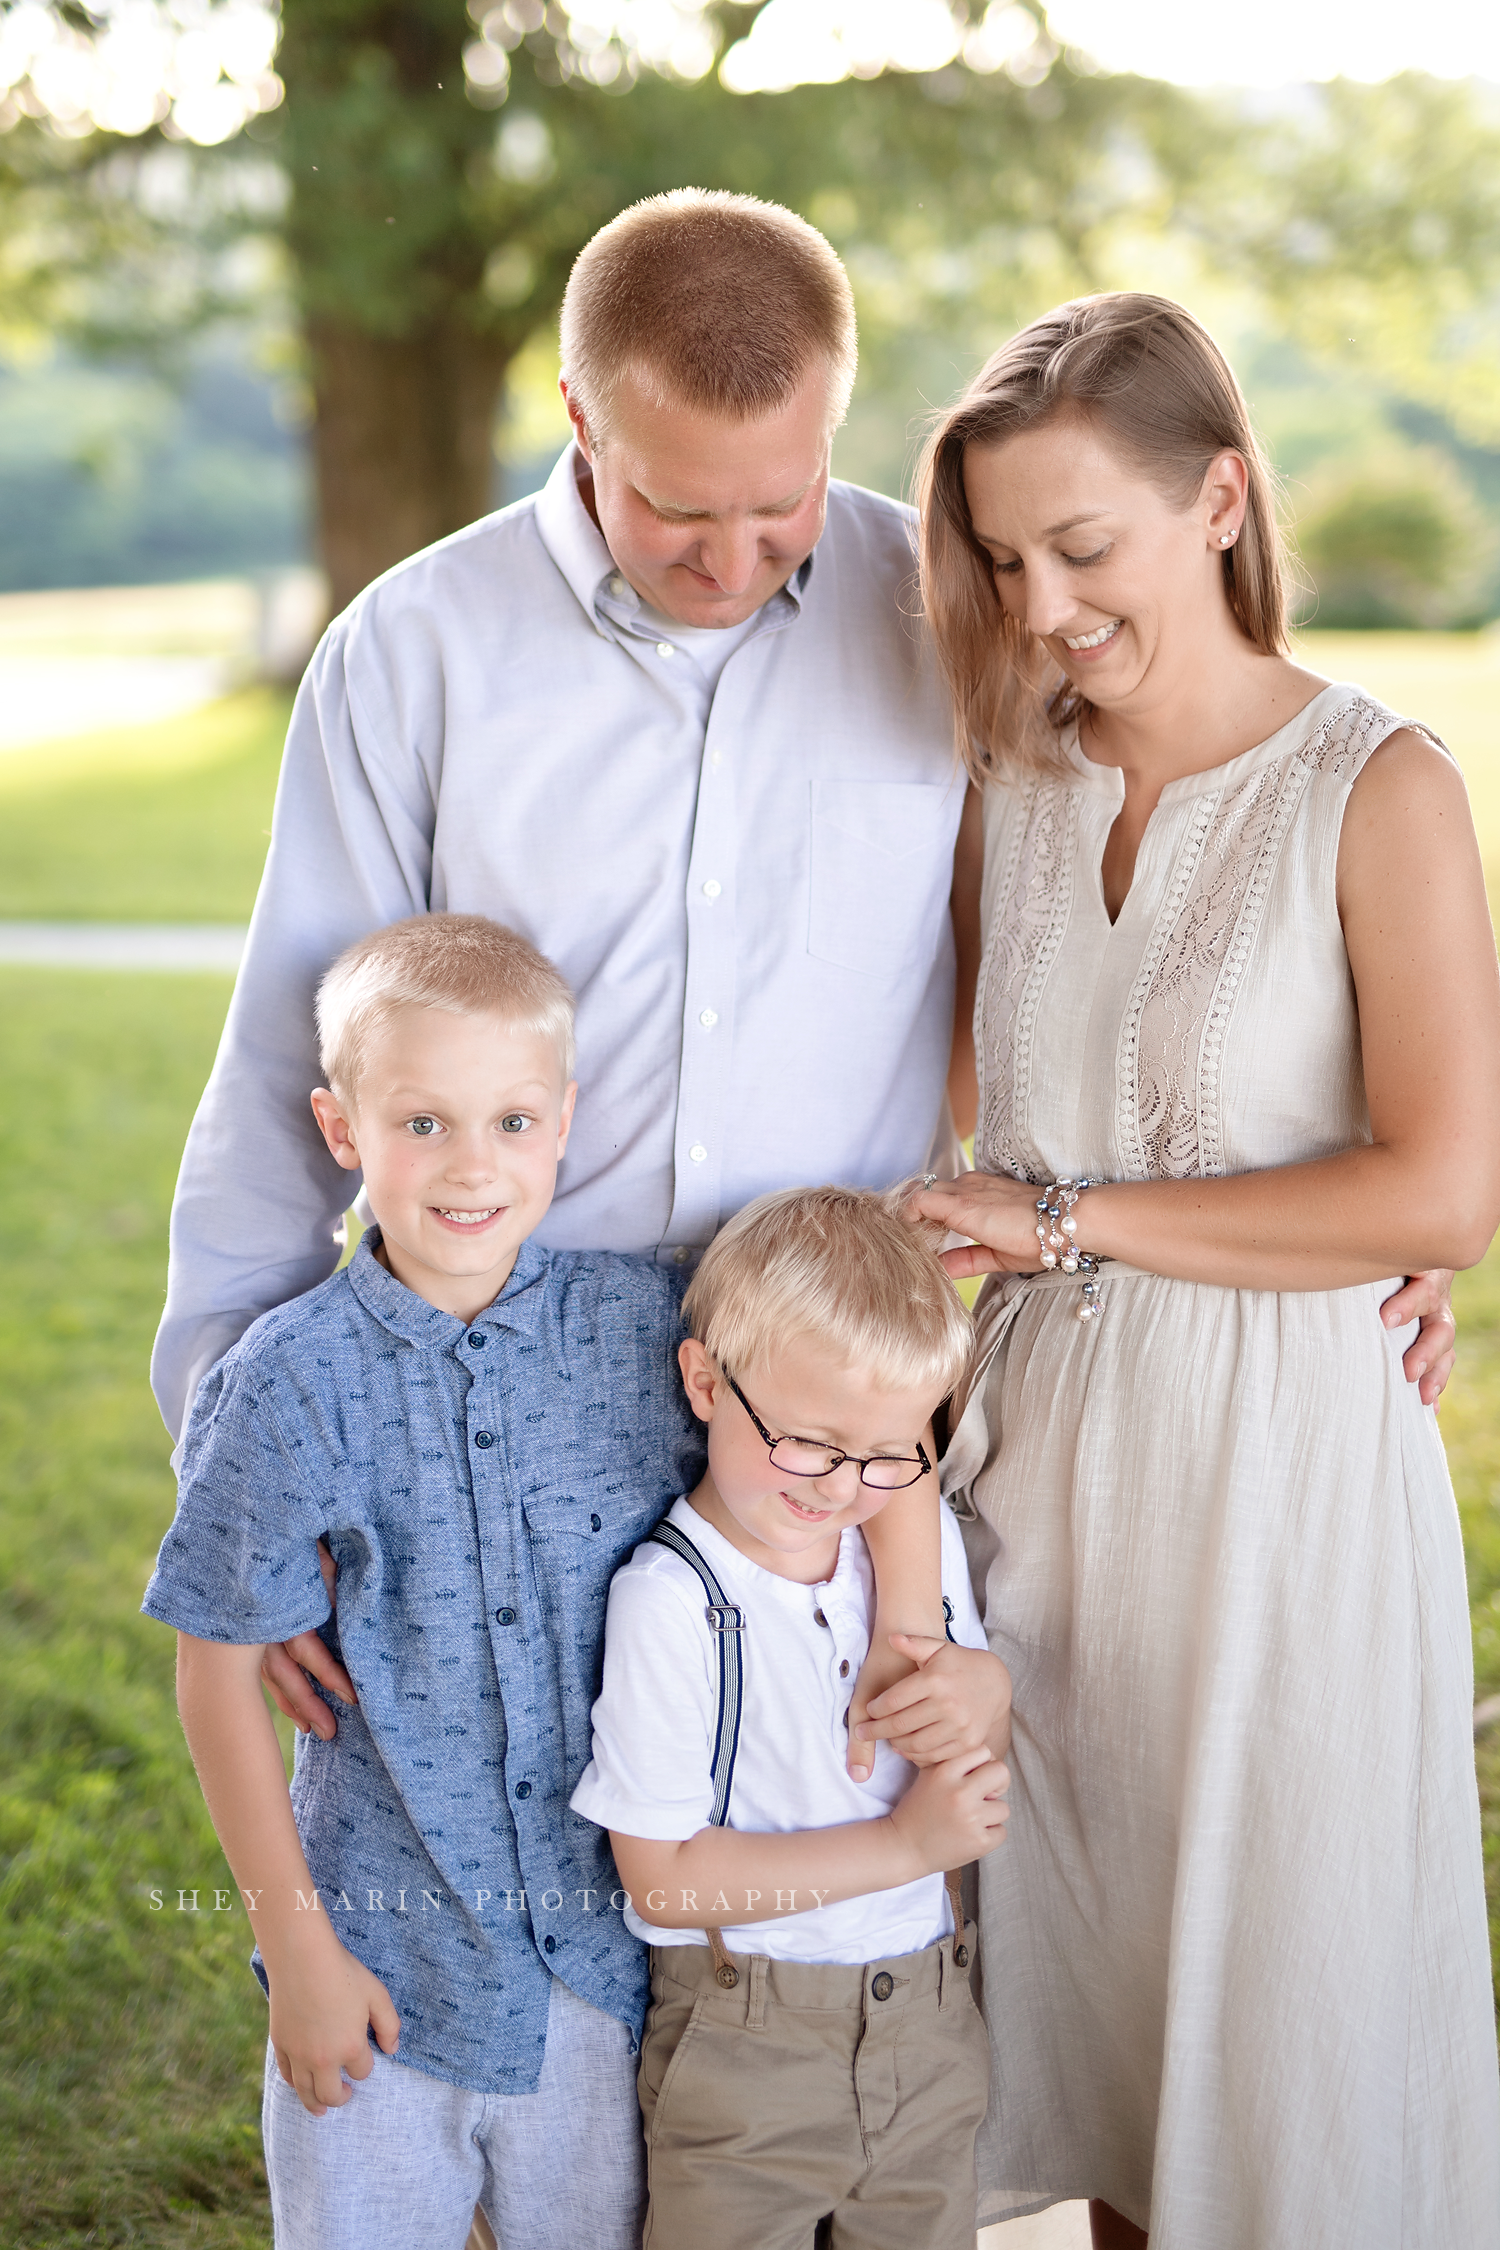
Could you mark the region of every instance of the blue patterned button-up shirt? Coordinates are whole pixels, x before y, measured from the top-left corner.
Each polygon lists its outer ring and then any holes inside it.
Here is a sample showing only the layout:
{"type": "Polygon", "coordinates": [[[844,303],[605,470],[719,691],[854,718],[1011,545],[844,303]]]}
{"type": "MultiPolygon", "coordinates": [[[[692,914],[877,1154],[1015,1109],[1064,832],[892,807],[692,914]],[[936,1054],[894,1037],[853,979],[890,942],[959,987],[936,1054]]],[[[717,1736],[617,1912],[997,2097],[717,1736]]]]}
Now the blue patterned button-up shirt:
{"type": "Polygon", "coordinates": [[[336,1703],[336,1739],[299,1736],[292,1799],[311,1874],[340,1940],[385,1983],[401,2016],[400,2060],[484,2093],[531,2092],[543,2059],[551,1975],[638,2031],[646,1999],[647,1955],[625,1928],[606,1835],[567,1806],[591,1752],[590,1705],[600,1689],[605,1602],[612,1572],[702,1469],[702,1444],[675,1369],[682,1279],[642,1259],[606,1253],[550,1253],[525,1243],[503,1294],[468,1327],[406,1289],[374,1258],[368,1234],[348,1270],[258,1321],[201,1384],[185,1443],[178,1507],[143,1604],[146,1612],[198,1638],[241,1645],[275,1641],[317,1625],[351,1672],[359,1710],[336,1703]],[[331,1618],[314,1548],[322,1534],[339,1564],[337,1619],[331,1618]]]}

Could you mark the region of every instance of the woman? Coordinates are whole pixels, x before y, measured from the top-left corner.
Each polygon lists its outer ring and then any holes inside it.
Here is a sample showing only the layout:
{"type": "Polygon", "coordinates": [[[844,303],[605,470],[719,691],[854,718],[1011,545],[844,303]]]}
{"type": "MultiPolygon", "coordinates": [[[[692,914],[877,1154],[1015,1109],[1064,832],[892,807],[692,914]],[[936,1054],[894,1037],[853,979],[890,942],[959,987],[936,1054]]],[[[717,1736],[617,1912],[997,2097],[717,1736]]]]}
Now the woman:
{"type": "Polygon", "coordinates": [[[1236,381],[1203,328],[1165,299],[1112,295],[1061,307],[1002,348],[935,432],[923,464],[923,590],[984,818],[977,1173],[915,1199],[977,1245],[949,1255],[955,1273],[988,1273],[979,1363],[944,1481],[970,1492],[992,1644],[1015,1676],[1012,1840],[981,1872],[995,2089],[982,2157],[982,2223],[1069,2196],[1091,2197],[1095,2244],[1192,2250],[1471,2250],[1500,2243],[1500,2118],[1472,1750],[1468,1622],[1457,1520],[1437,1432],[1379,1310],[1405,1272],[1477,1261],[1500,1218],[1500,982],[1462,779],[1435,737],[1291,662],[1273,493],[1236,381]]]}

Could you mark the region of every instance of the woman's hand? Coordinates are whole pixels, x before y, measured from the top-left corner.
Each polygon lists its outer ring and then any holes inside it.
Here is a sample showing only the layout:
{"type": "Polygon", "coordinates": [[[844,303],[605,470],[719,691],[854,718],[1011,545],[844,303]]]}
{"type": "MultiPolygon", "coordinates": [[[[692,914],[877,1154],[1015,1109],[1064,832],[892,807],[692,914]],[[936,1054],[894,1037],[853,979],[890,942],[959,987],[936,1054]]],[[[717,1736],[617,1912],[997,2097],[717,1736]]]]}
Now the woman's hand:
{"type": "Polygon", "coordinates": [[[1038,1188],[1007,1176],[971,1171],[954,1180],[941,1180],[913,1194],[905,1209],[911,1219],[936,1220],[954,1233],[972,1238],[972,1245],[943,1252],[942,1262],[952,1279],[961,1280],[994,1272],[1034,1273],[1040,1269],[1039,1243],[1036,1233],[1038,1188]]]}

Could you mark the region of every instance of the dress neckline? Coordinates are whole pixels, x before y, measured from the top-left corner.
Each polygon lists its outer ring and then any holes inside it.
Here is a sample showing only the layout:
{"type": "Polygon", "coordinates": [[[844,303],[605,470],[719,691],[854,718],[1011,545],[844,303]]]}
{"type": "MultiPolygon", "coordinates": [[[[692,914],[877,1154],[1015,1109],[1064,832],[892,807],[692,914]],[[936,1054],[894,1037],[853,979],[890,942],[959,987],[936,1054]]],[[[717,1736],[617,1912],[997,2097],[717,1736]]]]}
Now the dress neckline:
{"type": "MultiPolygon", "coordinates": [[[[1363,691],[1349,682],[1331,682],[1268,738],[1230,760],[1171,781],[1161,791],[1157,808],[1183,802],[1234,785],[1258,766],[1272,762],[1293,747],[1292,737],[1311,733],[1343,705],[1362,696],[1363,691]]],[[[1120,807],[1125,795],[1123,769],[1090,760],[1080,747],[1078,721],[1072,720],[1059,738],[1059,748],[1073,778],[1120,807]]]]}

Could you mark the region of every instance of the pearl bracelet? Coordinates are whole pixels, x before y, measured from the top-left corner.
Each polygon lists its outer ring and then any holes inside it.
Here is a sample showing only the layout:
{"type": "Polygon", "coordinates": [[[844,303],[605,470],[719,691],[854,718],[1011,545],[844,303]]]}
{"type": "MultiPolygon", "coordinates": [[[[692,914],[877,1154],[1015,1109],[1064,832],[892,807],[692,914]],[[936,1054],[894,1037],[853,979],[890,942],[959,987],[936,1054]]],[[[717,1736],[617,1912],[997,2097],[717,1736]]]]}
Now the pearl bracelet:
{"type": "Polygon", "coordinates": [[[1081,1195],[1093,1184],[1088,1179],[1063,1177],[1041,1190],[1036,1205],[1038,1217],[1035,1230],[1040,1246],[1040,1263],[1045,1270],[1059,1269],[1066,1274],[1082,1273],[1083,1301],[1076,1314],[1079,1321],[1090,1322],[1102,1313],[1098,1281],[1099,1259],[1076,1245],[1077,1221],[1073,1213],[1081,1195]]]}

